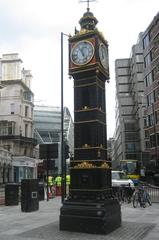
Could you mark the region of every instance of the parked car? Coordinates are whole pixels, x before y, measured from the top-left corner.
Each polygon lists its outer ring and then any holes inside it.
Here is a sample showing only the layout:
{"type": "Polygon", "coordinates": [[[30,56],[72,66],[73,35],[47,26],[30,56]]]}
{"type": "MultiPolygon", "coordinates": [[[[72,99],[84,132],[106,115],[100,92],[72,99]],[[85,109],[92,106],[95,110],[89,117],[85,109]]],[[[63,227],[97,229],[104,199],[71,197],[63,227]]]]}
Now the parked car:
{"type": "Polygon", "coordinates": [[[112,187],[128,186],[129,186],[133,188],[134,186],[134,184],[132,180],[128,178],[125,172],[123,171],[112,171],[112,187]]]}

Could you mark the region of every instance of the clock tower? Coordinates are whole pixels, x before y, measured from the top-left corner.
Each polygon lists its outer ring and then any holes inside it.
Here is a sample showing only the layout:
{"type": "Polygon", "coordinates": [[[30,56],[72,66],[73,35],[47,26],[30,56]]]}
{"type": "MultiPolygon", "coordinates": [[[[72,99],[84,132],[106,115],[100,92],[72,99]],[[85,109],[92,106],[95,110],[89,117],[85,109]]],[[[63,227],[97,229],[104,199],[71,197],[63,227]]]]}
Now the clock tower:
{"type": "Polygon", "coordinates": [[[70,174],[71,180],[69,196],[64,202],[60,212],[60,230],[84,232],[99,234],[106,234],[112,231],[121,225],[121,213],[120,206],[117,200],[113,197],[111,185],[111,162],[107,158],[106,108],[105,99],[105,84],[109,79],[108,46],[108,44],[103,35],[96,27],[98,22],[91,11],[87,7],[87,11],[79,21],[81,28],[79,31],[75,30],[75,35],[69,38],[69,75],[73,77],[74,81],[74,157],[70,163],[70,174]]]}

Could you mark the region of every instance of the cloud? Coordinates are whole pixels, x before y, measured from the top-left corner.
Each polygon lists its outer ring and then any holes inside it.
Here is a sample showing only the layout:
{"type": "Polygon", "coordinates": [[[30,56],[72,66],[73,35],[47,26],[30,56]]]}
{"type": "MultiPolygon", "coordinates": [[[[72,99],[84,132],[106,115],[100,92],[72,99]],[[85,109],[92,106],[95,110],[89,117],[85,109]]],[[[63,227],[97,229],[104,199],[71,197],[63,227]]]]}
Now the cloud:
{"type": "MultiPolygon", "coordinates": [[[[0,7],[1,11],[0,18],[1,25],[0,34],[0,54],[17,52],[22,59],[24,67],[32,71],[33,77],[32,89],[36,99],[43,99],[48,103],[55,105],[60,105],[60,69],[60,56],[61,52],[60,45],[60,32],[73,34],[75,25],[79,30],[79,21],[86,9],[86,3],[79,4],[78,0],[68,0],[70,1],[60,0],[0,0],[0,7]]],[[[97,26],[100,32],[101,30],[109,43],[110,69],[110,83],[106,86],[107,92],[107,110],[108,132],[108,136],[113,136],[115,118],[114,114],[115,104],[115,79],[114,62],[116,58],[124,58],[130,56],[131,48],[136,42],[139,32],[144,31],[158,11],[158,0],[151,1],[147,0],[101,0],[96,3],[90,3],[90,8],[93,13],[99,22],[97,26]]],[[[65,95],[64,104],[68,106],[73,113],[73,80],[68,78],[68,56],[67,37],[64,40],[64,93],[65,95]]]]}

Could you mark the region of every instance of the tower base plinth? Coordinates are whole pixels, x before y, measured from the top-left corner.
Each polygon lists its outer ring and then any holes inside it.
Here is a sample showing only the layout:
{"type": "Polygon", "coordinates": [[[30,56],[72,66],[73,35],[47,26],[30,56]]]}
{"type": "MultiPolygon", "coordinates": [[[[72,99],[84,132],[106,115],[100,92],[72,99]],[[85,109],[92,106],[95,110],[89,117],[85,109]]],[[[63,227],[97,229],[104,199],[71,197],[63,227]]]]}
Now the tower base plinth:
{"type": "Polygon", "coordinates": [[[68,200],[66,200],[61,208],[60,213],[60,230],[76,232],[79,232],[95,234],[107,234],[113,231],[117,228],[121,226],[121,210],[119,202],[115,199],[108,199],[101,202],[80,202],[68,200]]]}

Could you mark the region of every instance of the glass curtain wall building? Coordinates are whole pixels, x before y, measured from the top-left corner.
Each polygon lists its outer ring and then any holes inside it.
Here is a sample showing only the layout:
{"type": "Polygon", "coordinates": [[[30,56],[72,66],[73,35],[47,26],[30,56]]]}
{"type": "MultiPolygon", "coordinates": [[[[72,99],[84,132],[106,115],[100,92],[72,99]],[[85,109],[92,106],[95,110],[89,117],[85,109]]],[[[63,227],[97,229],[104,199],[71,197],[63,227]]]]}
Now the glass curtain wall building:
{"type": "MultiPolygon", "coordinates": [[[[61,109],[60,107],[48,106],[39,105],[35,105],[34,110],[34,136],[37,140],[39,144],[58,143],[59,146],[58,149],[59,154],[57,159],[55,159],[55,165],[57,169],[58,173],[61,173],[61,159],[60,155],[61,149],[60,151],[61,133],[61,109]]],[[[73,153],[74,143],[74,139],[73,135],[74,133],[73,122],[69,109],[66,107],[64,107],[64,141],[69,145],[69,149],[70,153],[73,153]]]]}

